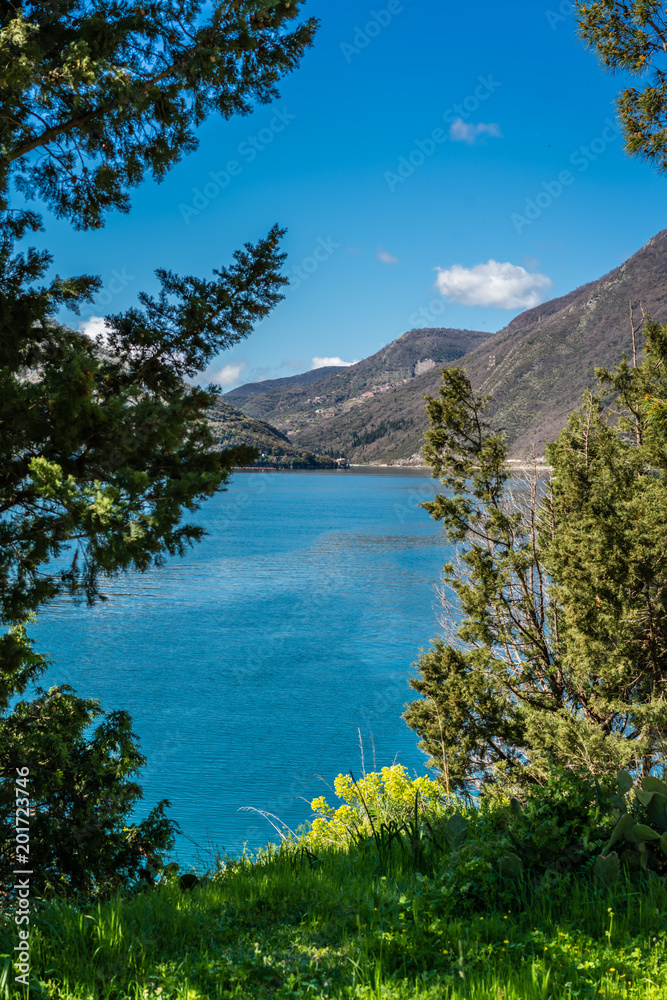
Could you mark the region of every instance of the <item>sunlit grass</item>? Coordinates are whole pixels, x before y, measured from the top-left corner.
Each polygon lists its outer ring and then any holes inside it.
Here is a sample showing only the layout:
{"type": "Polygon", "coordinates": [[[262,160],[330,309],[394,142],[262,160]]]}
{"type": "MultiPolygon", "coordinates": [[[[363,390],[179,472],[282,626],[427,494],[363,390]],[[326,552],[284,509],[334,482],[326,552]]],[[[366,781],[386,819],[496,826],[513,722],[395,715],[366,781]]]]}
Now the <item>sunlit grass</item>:
{"type": "MultiPolygon", "coordinates": [[[[472,911],[438,903],[433,879],[413,873],[404,856],[397,851],[383,871],[373,849],[321,852],[317,864],[288,847],[256,863],[232,864],[192,891],[182,891],[177,883],[79,910],[62,902],[45,903],[39,910],[31,940],[32,997],[85,1000],[244,998],[367,998],[371,1000],[443,1000],[540,1000],[573,997],[622,997],[653,1000],[667,996],[666,929],[666,894],[661,880],[648,881],[640,888],[624,882],[609,892],[584,879],[563,881],[548,892],[520,889],[513,905],[472,911]]],[[[14,944],[8,919],[3,926],[2,951],[8,956],[14,944]]],[[[10,972],[4,996],[27,995],[13,988],[10,972]]]]}

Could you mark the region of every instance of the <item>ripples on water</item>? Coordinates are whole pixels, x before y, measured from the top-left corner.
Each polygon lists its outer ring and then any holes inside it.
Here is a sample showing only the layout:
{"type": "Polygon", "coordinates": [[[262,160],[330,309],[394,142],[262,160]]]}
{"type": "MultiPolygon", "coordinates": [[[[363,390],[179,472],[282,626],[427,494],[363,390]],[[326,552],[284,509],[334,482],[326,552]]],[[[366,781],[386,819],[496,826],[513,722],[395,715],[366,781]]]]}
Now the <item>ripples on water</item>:
{"type": "MultiPolygon", "coordinates": [[[[262,818],[237,810],[249,805],[276,813],[292,828],[310,816],[309,800],[329,791],[317,775],[329,782],[340,772],[361,770],[357,729],[366,741],[366,769],[372,767],[371,732],[378,768],[396,760],[423,774],[425,757],[417,750],[415,736],[400,718],[404,703],[413,696],[407,684],[413,662],[437,631],[437,601],[433,590],[447,556],[441,530],[417,504],[432,497],[436,486],[424,472],[352,473],[280,473],[235,475],[228,491],[207,502],[195,518],[210,534],[182,560],[171,560],[162,568],[113,580],[107,584],[108,601],[89,610],[61,600],[43,613],[33,631],[38,649],[48,652],[55,661],[41,685],[69,683],[82,695],[99,698],[104,708],[129,710],[148,762],[140,777],[146,810],[160,798],[171,799],[172,812],[189,838],[201,845],[211,842],[233,853],[265,843],[271,831],[262,818]]],[[[191,840],[180,840],[177,854],[183,862],[194,858],[191,840]]]]}

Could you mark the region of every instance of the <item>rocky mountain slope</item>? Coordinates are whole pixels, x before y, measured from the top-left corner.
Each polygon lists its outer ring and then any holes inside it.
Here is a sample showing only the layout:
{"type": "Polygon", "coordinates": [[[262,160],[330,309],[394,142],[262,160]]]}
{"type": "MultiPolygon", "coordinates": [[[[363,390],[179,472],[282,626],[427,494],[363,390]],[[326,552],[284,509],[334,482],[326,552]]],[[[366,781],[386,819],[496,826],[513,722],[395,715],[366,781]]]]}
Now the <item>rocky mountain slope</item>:
{"type": "MultiPolygon", "coordinates": [[[[503,330],[473,347],[463,359],[445,360],[445,367],[463,364],[475,388],[494,397],[489,412],[491,421],[507,430],[512,455],[517,458],[543,454],[545,442],[554,438],[567,421],[569,413],[580,405],[584,388],[595,385],[594,366],[615,366],[623,352],[631,356],[630,306],[634,307],[636,319],[642,308],[656,320],[667,323],[667,229],[654,236],[635,256],[602,278],[519,315],[503,330]]],[[[375,464],[418,461],[423,432],[427,426],[423,396],[438,393],[441,364],[380,395],[367,398],[362,406],[336,411],[335,407],[326,408],[299,431],[299,445],[317,451],[334,447],[352,462],[375,464]]]]}
{"type": "MultiPolygon", "coordinates": [[[[243,410],[246,415],[268,421],[289,436],[294,444],[299,436],[358,410],[362,421],[369,403],[417,380],[427,371],[439,369],[445,363],[457,361],[486,340],[490,334],[473,331],[430,328],[409,331],[370,357],[354,365],[335,370],[319,369],[304,374],[318,377],[308,381],[302,375],[246,385],[225,394],[225,401],[243,410]]],[[[332,436],[318,437],[316,449],[331,454],[338,451],[335,430],[332,436]]]]}
{"type": "Polygon", "coordinates": [[[256,465],[295,468],[335,468],[335,462],[327,456],[317,456],[290,441],[288,437],[266,422],[248,417],[241,411],[219,398],[214,407],[208,411],[208,419],[218,448],[222,449],[245,445],[255,448],[261,453],[256,465]]]}
{"type": "Polygon", "coordinates": [[[245,384],[233,390],[227,394],[231,399],[233,395],[237,401],[242,397],[249,397],[266,393],[270,384],[272,390],[288,389],[297,386],[304,386],[320,380],[327,376],[344,370],[346,366],[327,366],[320,368],[312,369],[306,372],[282,378],[259,382],[245,384]]]}

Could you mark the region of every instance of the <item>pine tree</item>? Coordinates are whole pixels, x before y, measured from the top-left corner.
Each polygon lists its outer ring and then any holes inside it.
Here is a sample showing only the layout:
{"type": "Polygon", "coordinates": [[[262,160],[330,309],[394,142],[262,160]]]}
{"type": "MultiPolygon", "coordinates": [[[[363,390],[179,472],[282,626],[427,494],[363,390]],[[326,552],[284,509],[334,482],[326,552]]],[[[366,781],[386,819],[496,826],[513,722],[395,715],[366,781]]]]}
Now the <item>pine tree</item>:
{"type": "Polygon", "coordinates": [[[218,353],[245,337],[282,297],[280,240],[285,232],[274,225],[266,237],[236,253],[233,265],[217,268],[210,279],[157,270],[161,291],[156,298],[140,293],[138,307],[107,318],[107,335],[95,344],[57,323],[61,307],[77,312],[101,285],[96,277],[43,280],[53,260],[50,252],[19,248],[20,240],[43,223],[36,211],[11,205],[15,191],[41,201],[78,228],[99,227],[109,209],[129,210],[129,191],[150,170],[159,181],[180,157],[196,147],[195,130],[212,111],[226,118],[276,98],[279,78],[294,68],[313,37],[316,21],[296,22],[302,3],[283,0],[242,0],[232,3],[57,0],[45,3],[5,4],[0,16],[0,373],[0,623],[10,627],[64,590],[96,599],[98,574],[145,567],[201,538],[201,530],[180,523],[182,514],[225,485],[232,464],[253,459],[247,450],[213,453],[205,416],[218,390],[188,387],[218,353]],[[66,571],[45,569],[68,545],[71,561],[66,571]]]}
{"type": "MultiPolygon", "coordinates": [[[[58,322],[59,309],[78,310],[101,285],[95,276],[45,280],[52,254],[25,247],[25,237],[42,226],[40,214],[24,204],[35,198],[78,229],[100,228],[108,211],[129,209],[129,191],[149,172],[159,181],[180,157],[196,148],[196,129],[213,111],[225,119],[276,98],[278,80],[295,66],[314,35],[315,21],[293,23],[302,5],[298,0],[237,0],[221,3],[115,0],[8,3],[0,9],[0,562],[0,772],[13,778],[0,784],[0,820],[9,827],[14,811],[14,778],[30,769],[31,804],[37,816],[30,859],[41,880],[36,888],[87,897],[133,879],[173,841],[174,826],[159,803],[142,824],[129,824],[129,813],[142,793],[132,776],[144,762],[126,712],[105,714],[94,700],[80,698],[66,686],[36,693],[32,701],[16,703],[47,667],[46,657],[34,650],[27,631],[30,616],[61,593],[92,602],[102,597],[98,578],[131,569],[144,570],[201,539],[203,531],[182,518],[226,485],[232,466],[254,461],[253,449],[215,450],[205,415],[220,390],[195,385],[216,354],[239,342],[282,298],[283,230],[276,226],[206,278],[158,269],[159,295],[140,294],[137,306],[106,319],[106,335],[93,342],[58,322]]],[[[0,875],[9,885],[14,853],[3,852],[0,875]]]]}
{"type": "Polygon", "coordinates": [[[599,381],[615,395],[617,412],[605,412],[601,396],[589,393],[556,442],[546,447],[553,475],[542,481],[538,468],[522,482],[511,483],[505,470],[506,448],[503,437],[482,419],[487,399],[477,399],[462,369],[445,370],[439,396],[428,400],[427,460],[448,490],[423,506],[444,526],[448,540],[458,545],[457,562],[444,566],[444,633],[422,657],[411,686],[423,697],[407,707],[405,721],[421,735],[421,745],[449,788],[500,780],[515,784],[545,780],[554,763],[601,775],[623,766],[646,772],[667,762],[667,712],[663,693],[667,678],[667,560],[663,530],[667,519],[667,443],[660,422],[651,418],[652,400],[664,398],[666,385],[667,328],[648,323],[646,360],[633,367],[624,359],[614,372],[598,369],[599,381]]]}
{"type": "Polygon", "coordinates": [[[596,372],[602,386],[612,390],[615,400],[613,426],[603,419],[601,398],[589,396],[583,414],[576,415],[547,453],[554,467],[553,518],[557,530],[543,541],[544,563],[553,578],[556,599],[564,609],[560,632],[564,667],[581,715],[601,733],[622,764],[647,772],[667,759],[667,705],[663,696],[667,675],[667,554],[664,543],[667,514],[667,450],[659,423],[649,419],[651,396],[664,393],[667,352],[667,328],[650,322],[647,327],[646,359],[640,364],[624,361],[613,371],[599,368],[596,372]]]}
{"type": "Polygon", "coordinates": [[[610,72],[621,71],[638,78],[649,77],[648,82],[641,87],[630,86],[622,90],[616,102],[625,139],[627,154],[639,156],[653,165],[661,173],[667,172],[667,75],[658,63],[663,59],[667,43],[667,23],[664,4],[655,0],[573,0],[578,17],[579,33],[588,47],[596,51],[600,62],[610,72]]]}
{"type": "Polygon", "coordinates": [[[249,114],[255,105],[276,99],[278,81],[297,66],[317,27],[314,19],[296,23],[303,0],[239,0],[209,3],[194,0],[42,0],[36,2],[4,3],[0,12],[0,196],[8,209],[13,185],[28,198],[40,198],[56,216],[68,219],[77,228],[99,227],[109,209],[129,211],[129,189],[138,185],[147,171],[159,181],[180,158],[197,147],[196,128],[214,112],[222,118],[249,114]]]}
{"type": "MultiPolygon", "coordinates": [[[[202,537],[202,529],[182,524],[181,516],[225,485],[232,465],[249,463],[255,457],[251,449],[217,451],[205,417],[218,391],[185,385],[188,380],[200,375],[216,353],[239,341],[282,297],[280,267],[285,256],[277,249],[282,232],[274,227],[266,238],[237,253],[233,265],[216,270],[211,280],[158,271],[162,291],[157,297],[140,294],[141,306],[108,318],[106,343],[96,342],[58,325],[53,315],[58,303],[78,301],[71,285],[55,281],[48,287],[23,289],[22,295],[13,295],[11,280],[0,288],[0,320],[6,335],[0,339],[0,397],[3,401],[0,440],[0,620],[16,623],[62,592],[85,595],[90,602],[99,596],[98,576],[132,568],[144,570],[167,553],[182,553],[188,544],[202,537]],[[67,569],[46,568],[66,551],[70,554],[67,569]]],[[[5,260],[4,274],[18,274],[17,285],[29,268],[29,261],[5,260]]]]}

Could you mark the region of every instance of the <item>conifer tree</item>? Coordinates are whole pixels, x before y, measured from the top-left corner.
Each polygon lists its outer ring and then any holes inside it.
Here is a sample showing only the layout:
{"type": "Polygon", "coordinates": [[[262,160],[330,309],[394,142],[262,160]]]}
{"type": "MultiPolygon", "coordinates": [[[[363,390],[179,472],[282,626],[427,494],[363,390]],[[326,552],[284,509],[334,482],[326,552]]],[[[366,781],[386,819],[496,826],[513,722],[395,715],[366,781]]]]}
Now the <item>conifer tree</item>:
{"type": "MultiPolygon", "coordinates": [[[[143,823],[128,825],[130,811],[142,792],[131,778],[143,762],[126,712],[105,714],[94,700],[80,698],[66,686],[37,692],[33,702],[15,702],[47,667],[46,656],[34,650],[27,629],[30,616],[61,593],[93,601],[102,597],[98,578],[131,569],[144,570],[202,538],[202,529],[182,522],[183,516],[226,485],[232,465],[252,462],[255,453],[248,449],[215,450],[205,414],[220,390],[195,385],[216,354],[242,340],[282,297],[283,229],[273,225],[265,236],[237,251],[231,264],[218,263],[211,276],[179,276],[166,267],[158,268],[159,294],[140,294],[137,306],[106,318],[106,335],[93,342],[58,322],[63,307],[76,313],[101,285],[97,277],[47,278],[53,255],[25,246],[25,237],[43,225],[30,201],[37,200],[78,229],[101,228],[107,211],[129,211],[129,192],[148,173],[158,180],[197,144],[196,129],[211,113],[225,119],[277,98],[277,81],[296,66],[314,36],[315,21],[297,22],[302,0],[177,0],[50,0],[3,4],[0,10],[0,611],[0,727],[0,772],[14,776],[16,768],[31,769],[31,803],[39,814],[30,858],[41,879],[38,888],[83,896],[109,891],[121,881],[136,878],[146,861],[172,843],[174,827],[160,803],[143,823]]],[[[9,824],[14,813],[14,783],[0,785],[0,822],[9,824]]],[[[6,850],[0,863],[0,875],[8,885],[14,856],[6,850]]]]}
{"type": "MultiPolygon", "coordinates": [[[[27,198],[39,198],[56,215],[83,229],[101,226],[108,210],[129,211],[129,189],[138,185],[147,172],[160,181],[181,157],[197,147],[196,128],[213,113],[224,119],[250,113],[255,106],[278,98],[277,82],[297,66],[317,27],[314,19],[296,22],[304,0],[226,0],[209,3],[198,0],[42,0],[1,4],[0,21],[0,195],[11,210],[12,184],[27,198]]],[[[13,207],[14,216],[25,214],[13,207]]]]}
{"type": "Polygon", "coordinates": [[[211,112],[226,118],[276,98],[279,78],[294,68],[314,36],[315,21],[298,22],[301,0],[238,0],[206,4],[200,0],[145,2],[130,0],[56,0],[44,3],[5,4],[0,15],[0,395],[0,623],[11,626],[65,589],[95,599],[98,576],[133,567],[141,569],[201,537],[201,530],[180,524],[182,514],[223,486],[234,462],[250,460],[247,451],[214,452],[204,416],[218,390],[188,387],[186,381],[199,378],[215,355],[244,338],[281,298],[282,230],[273,225],[267,236],[237,252],[232,266],[218,266],[210,278],[176,275],[165,267],[158,269],[159,296],[140,294],[138,307],[107,318],[107,335],[95,344],[59,324],[57,315],[64,306],[75,313],[100,288],[98,277],[44,280],[53,256],[19,244],[42,220],[25,202],[35,197],[77,228],[100,227],[107,211],[129,209],[129,191],[149,170],[159,181],[180,157],[196,147],[196,129],[211,112]],[[68,568],[45,569],[71,543],[68,568]],[[25,200],[15,207],[17,191],[25,200]]]}
{"type": "Polygon", "coordinates": [[[667,327],[648,323],[646,359],[634,367],[624,359],[614,371],[597,370],[601,385],[613,391],[617,413],[605,412],[601,395],[586,394],[583,405],[546,453],[552,467],[551,479],[541,481],[538,470],[522,483],[509,484],[504,439],[483,421],[485,399],[477,399],[462,369],[445,370],[439,396],[428,400],[427,460],[448,490],[423,506],[443,525],[448,539],[459,546],[456,562],[444,567],[444,633],[420,659],[411,685],[422,697],[408,706],[405,717],[449,789],[498,779],[515,784],[544,780],[554,763],[602,776],[622,766],[646,772],[667,762],[667,711],[663,692],[667,683],[667,560],[663,530],[667,519],[667,444],[661,423],[651,414],[667,387],[667,327]]]}
{"type": "Polygon", "coordinates": [[[646,81],[640,86],[631,86],[623,88],[616,102],[625,138],[627,154],[639,156],[650,163],[661,173],[667,172],[667,75],[664,65],[664,58],[667,47],[667,19],[664,4],[656,0],[573,0],[578,17],[579,32],[587,47],[596,51],[600,62],[610,72],[620,71],[646,81]]]}

